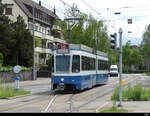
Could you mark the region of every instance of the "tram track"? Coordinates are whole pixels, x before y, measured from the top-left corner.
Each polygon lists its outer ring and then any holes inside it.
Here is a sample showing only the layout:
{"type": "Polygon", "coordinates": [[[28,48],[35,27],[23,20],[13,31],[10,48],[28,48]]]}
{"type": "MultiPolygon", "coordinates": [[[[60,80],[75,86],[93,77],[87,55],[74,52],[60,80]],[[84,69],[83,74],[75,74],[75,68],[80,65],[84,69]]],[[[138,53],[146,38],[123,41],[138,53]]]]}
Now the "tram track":
{"type": "MultiPolygon", "coordinates": [[[[115,87],[115,85],[119,83],[117,80],[120,80],[117,78],[112,78],[114,79],[110,79],[109,83],[107,85],[95,87],[86,91],[81,92],[73,94],[71,93],[59,93],[55,91],[46,92],[44,93],[34,94],[30,96],[22,98],[17,99],[14,101],[6,101],[9,103],[3,103],[6,105],[1,104],[0,107],[1,107],[0,111],[3,112],[20,111],[24,111],[24,109],[34,106],[41,104],[39,107],[37,108],[41,110],[39,111],[45,113],[52,112],[78,112],[80,111],[93,102],[93,103],[97,100],[98,100],[105,97],[102,96],[109,95],[107,94],[112,93],[115,87]],[[49,102],[49,103],[47,102],[48,100],[49,102]],[[40,107],[42,108],[38,108],[40,107]]],[[[136,75],[132,75],[137,78],[130,78],[130,76],[124,76],[123,78],[125,81],[127,87],[128,83],[131,83],[139,77],[136,75]]],[[[33,111],[35,111],[34,108],[33,111]]]]}
{"type": "MultiPolygon", "coordinates": [[[[75,108],[76,109],[78,110],[82,108],[95,101],[98,99],[100,99],[100,98],[113,92],[115,88],[116,87],[111,87],[111,88],[104,90],[104,92],[98,94],[97,97],[96,97],[93,99],[92,99],[85,103],[75,108]]],[[[125,86],[125,89],[128,85],[129,84],[135,81],[135,80],[138,78],[129,80],[125,86]]]]}
{"type": "MultiPolygon", "coordinates": [[[[17,99],[17,101],[11,103],[7,103],[7,105],[5,102],[5,106],[7,106],[5,109],[4,105],[0,105],[1,109],[0,110],[2,112],[8,112],[15,109],[15,110],[18,109],[22,109],[23,107],[27,107],[31,105],[32,104],[38,103],[38,102],[43,100],[44,99],[49,99],[50,96],[49,95],[47,96],[42,95],[38,96],[29,96],[25,98],[24,97],[19,99],[17,99]]],[[[53,95],[52,91],[51,93],[50,91],[50,95],[53,95]]]]}
{"type": "MultiPolygon", "coordinates": [[[[97,100],[98,99],[102,98],[104,96],[109,94],[113,92],[115,88],[114,85],[119,84],[119,82],[114,82],[117,80],[113,80],[115,81],[111,82],[111,84],[104,86],[101,87],[103,88],[99,88],[101,89],[94,92],[92,92],[92,94],[88,94],[87,96],[87,93],[91,93],[91,91],[89,90],[90,91],[85,91],[82,93],[72,94],[67,97],[68,100],[63,102],[62,105],[64,104],[69,104],[67,105],[66,106],[68,107],[65,107],[65,105],[64,106],[65,108],[60,110],[63,110],[63,112],[78,112],[79,110],[80,109],[84,107],[97,100]],[[75,100],[76,102],[82,100],[80,99],[83,99],[88,102],[85,102],[77,106],[75,106],[75,100]],[[93,95],[95,97],[90,97],[93,95]],[[102,91],[103,92],[98,92],[98,91],[102,91]],[[86,99],[87,97],[87,101],[86,99]],[[83,95],[84,94],[86,95],[83,95]]],[[[48,110],[46,111],[55,112],[56,110],[52,110],[52,106],[54,108],[53,106],[57,103],[58,104],[56,100],[57,99],[62,99],[59,97],[63,97],[63,95],[58,95],[53,97],[57,97],[53,100],[53,98],[50,102],[52,103],[49,105],[51,110],[48,110]]],[[[139,77],[137,77],[133,79],[125,78],[123,79],[126,81],[126,85],[127,87],[129,83],[131,83],[137,79],[139,77]]],[[[94,89],[96,89],[95,87],[94,89]]]]}

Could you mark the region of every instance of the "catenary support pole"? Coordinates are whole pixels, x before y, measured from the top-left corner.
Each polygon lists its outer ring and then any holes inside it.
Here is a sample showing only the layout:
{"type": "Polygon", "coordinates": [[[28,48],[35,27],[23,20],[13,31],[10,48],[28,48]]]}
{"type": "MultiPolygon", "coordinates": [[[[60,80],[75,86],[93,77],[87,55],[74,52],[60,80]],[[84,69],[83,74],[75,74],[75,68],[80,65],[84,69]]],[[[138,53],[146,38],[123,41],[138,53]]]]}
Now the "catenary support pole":
{"type": "Polygon", "coordinates": [[[119,41],[120,46],[120,50],[119,63],[119,102],[118,106],[121,107],[122,107],[122,35],[123,31],[121,27],[119,30],[120,41],[119,39],[120,43],[119,41]]]}
{"type": "Polygon", "coordinates": [[[33,5],[33,80],[36,80],[36,76],[35,71],[36,73],[35,68],[35,16],[34,18],[35,14],[35,7],[33,5]]]}

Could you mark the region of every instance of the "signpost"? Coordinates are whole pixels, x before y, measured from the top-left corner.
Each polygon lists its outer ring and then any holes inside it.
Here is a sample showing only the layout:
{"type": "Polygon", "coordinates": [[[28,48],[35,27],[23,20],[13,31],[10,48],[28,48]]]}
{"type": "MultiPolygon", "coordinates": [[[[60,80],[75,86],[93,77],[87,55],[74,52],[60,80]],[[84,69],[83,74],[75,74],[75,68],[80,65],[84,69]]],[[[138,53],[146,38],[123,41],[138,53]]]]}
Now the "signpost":
{"type": "Polygon", "coordinates": [[[18,74],[21,70],[21,66],[18,65],[13,68],[13,72],[15,73],[15,80],[16,90],[19,90],[20,88],[20,78],[18,74]]]}

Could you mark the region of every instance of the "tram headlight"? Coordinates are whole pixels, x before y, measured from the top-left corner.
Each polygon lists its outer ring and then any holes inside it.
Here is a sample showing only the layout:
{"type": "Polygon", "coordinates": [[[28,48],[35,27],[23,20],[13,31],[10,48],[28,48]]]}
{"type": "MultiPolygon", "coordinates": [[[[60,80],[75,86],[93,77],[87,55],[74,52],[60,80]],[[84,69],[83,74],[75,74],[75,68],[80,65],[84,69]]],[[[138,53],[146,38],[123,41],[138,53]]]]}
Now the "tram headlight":
{"type": "Polygon", "coordinates": [[[64,78],[61,78],[61,81],[64,82],[64,78]]]}

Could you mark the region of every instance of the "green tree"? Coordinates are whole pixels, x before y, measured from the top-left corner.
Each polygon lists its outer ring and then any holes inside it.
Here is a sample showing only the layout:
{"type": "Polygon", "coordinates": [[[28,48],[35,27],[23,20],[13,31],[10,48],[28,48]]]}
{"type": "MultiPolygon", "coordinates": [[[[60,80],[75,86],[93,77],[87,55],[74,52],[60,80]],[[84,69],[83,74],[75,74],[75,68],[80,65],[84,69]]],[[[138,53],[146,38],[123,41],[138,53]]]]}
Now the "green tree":
{"type": "Polygon", "coordinates": [[[0,15],[3,15],[4,9],[6,6],[7,5],[2,4],[2,0],[0,0],[0,15]]]}
{"type": "Polygon", "coordinates": [[[140,67],[142,64],[142,56],[140,47],[136,46],[138,47],[134,46],[132,46],[130,41],[128,41],[124,47],[123,45],[123,69],[125,72],[129,72],[130,69],[131,71],[131,66],[133,66],[140,67]]]}
{"type": "Polygon", "coordinates": [[[4,59],[4,65],[7,65],[8,60],[9,62],[8,57],[10,53],[11,55],[11,50],[12,50],[16,42],[14,38],[12,38],[13,36],[14,30],[12,26],[12,22],[10,21],[8,17],[6,17],[3,13],[5,6],[6,5],[2,4],[1,0],[0,1],[0,51],[3,55],[4,59]]]}
{"type": "Polygon", "coordinates": [[[131,65],[132,65],[131,58],[131,44],[129,40],[124,47],[123,45],[123,59],[124,69],[128,70],[131,65]]]}
{"type": "Polygon", "coordinates": [[[32,36],[29,30],[26,29],[26,25],[22,17],[20,15],[17,17],[17,21],[13,23],[14,32],[13,37],[16,41],[16,43],[14,47],[11,51],[10,58],[14,60],[10,62],[10,65],[16,65],[16,64],[29,67],[32,66],[33,62],[33,41],[32,36]]]}
{"type": "MultiPolygon", "coordinates": [[[[110,59],[110,63],[113,64],[117,64],[118,56],[117,52],[111,49],[110,46],[110,39],[107,32],[107,28],[102,21],[99,21],[96,19],[90,14],[89,15],[79,12],[81,13],[75,13],[75,11],[78,11],[78,8],[74,6],[72,9],[77,9],[75,10],[69,10],[68,13],[70,17],[74,17],[82,19],[78,21],[75,22],[78,24],[73,27],[75,28],[72,28],[71,33],[72,43],[75,44],[83,44],[88,46],[94,49],[96,48],[96,37],[98,40],[98,50],[108,53],[110,59]]],[[[68,40],[67,22],[66,21],[62,21],[58,20],[60,21],[56,22],[62,29],[65,36],[65,39],[68,40]]]]}
{"type": "Polygon", "coordinates": [[[141,45],[143,57],[145,66],[146,69],[150,71],[150,25],[148,25],[148,26],[145,30],[144,34],[143,35],[143,39],[141,45]]]}

